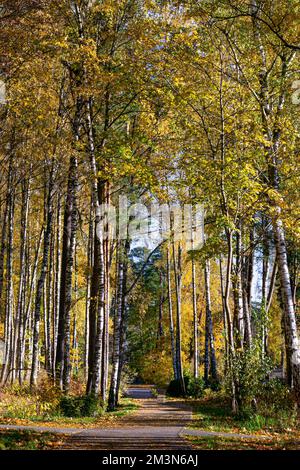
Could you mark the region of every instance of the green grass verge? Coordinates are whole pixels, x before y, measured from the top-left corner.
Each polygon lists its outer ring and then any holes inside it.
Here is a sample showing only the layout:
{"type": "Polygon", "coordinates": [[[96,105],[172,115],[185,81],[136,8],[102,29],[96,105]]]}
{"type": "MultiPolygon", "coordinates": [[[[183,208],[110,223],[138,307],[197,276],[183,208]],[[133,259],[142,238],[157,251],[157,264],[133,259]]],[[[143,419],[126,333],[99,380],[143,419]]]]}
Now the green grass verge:
{"type": "Polygon", "coordinates": [[[201,450],[229,450],[233,451],[238,450],[300,450],[300,440],[288,438],[287,439],[277,438],[273,438],[269,440],[256,439],[240,439],[234,438],[212,437],[199,437],[189,436],[188,441],[192,444],[194,448],[201,450]]]}
{"type": "Polygon", "coordinates": [[[3,413],[0,417],[0,424],[9,424],[42,425],[42,424],[60,427],[79,427],[83,426],[84,427],[103,426],[128,415],[138,409],[140,407],[131,400],[126,398],[122,398],[119,405],[115,411],[105,411],[100,415],[96,417],[66,417],[56,413],[50,414],[46,414],[39,416],[29,416],[25,419],[18,415],[18,412],[3,413]]]}
{"type": "Polygon", "coordinates": [[[190,426],[195,429],[199,429],[211,431],[253,433],[265,432],[272,433],[285,433],[288,428],[292,432],[298,432],[300,428],[297,417],[285,410],[275,413],[268,413],[268,410],[258,412],[246,417],[238,417],[233,415],[231,409],[230,405],[226,399],[218,394],[204,398],[192,403],[194,414],[194,418],[190,426]]]}
{"type": "Polygon", "coordinates": [[[43,450],[50,449],[54,448],[59,445],[62,440],[62,437],[55,436],[49,433],[39,433],[28,431],[4,430],[6,431],[0,431],[0,450],[43,450]]]}

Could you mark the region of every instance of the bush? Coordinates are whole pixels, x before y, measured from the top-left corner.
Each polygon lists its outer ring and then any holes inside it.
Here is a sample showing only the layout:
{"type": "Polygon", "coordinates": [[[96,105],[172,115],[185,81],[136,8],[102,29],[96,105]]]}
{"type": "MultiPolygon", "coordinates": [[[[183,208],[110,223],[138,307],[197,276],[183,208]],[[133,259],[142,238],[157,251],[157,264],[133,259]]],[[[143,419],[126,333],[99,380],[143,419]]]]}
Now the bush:
{"type": "Polygon", "coordinates": [[[265,382],[262,387],[258,396],[259,403],[266,405],[269,409],[271,407],[275,412],[279,412],[284,410],[288,411],[294,408],[294,402],[293,395],[289,387],[278,378],[274,378],[265,382]]]}
{"type": "MultiPolygon", "coordinates": [[[[184,395],[182,391],[181,383],[180,380],[176,379],[172,379],[168,387],[166,392],[167,396],[172,397],[183,397],[184,395]]],[[[187,377],[184,377],[185,385],[186,387],[187,383],[187,377]]]]}
{"type": "Polygon", "coordinates": [[[30,396],[26,397],[22,396],[17,397],[16,396],[12,396],[5,398],[1,401],[0,412],[3,416],[8,418],[29,419],[46,418],[52,414],[55,410],[55,405],[51,404],[53,403],[42,402],[36,399],[36,397],[30,396]]]}
{"type": "Polygon", "coordinates": [[[203,378],[198,378],[190,377],[189,375],[185,375],[184,377],[185,389],[186,393],[184,394],[182,393],[181,384],[178,379],[172,379],[167,389],[167,395],[171,397],[182,397],[187,396],[193,398],[201,398],[203,395],[205,386],[203,378]]]}
{"type": "Polygon", "coordinates": [[[103,407],[99,401],[97,397],[90,395],[85,395],[81,396],[63,396],[60,401],[59,407],[61,412],[63,416],[70,417],[94,417],[100,415],[103,411],[103,407]]]}
{"type": "Polygon", "coordinates": [[[251,410],[255,411],[257,398],[260,394],[273,367],[271,361],[268,357],[262,355],[260,341],[255,341],[250,349],[242,350],[237,350],[235,355],[231,372],[227,374],[225,386],[230,394],[232,383],[235,385],[236,397],[239,413],[248,415],[251,410]]]}
{"type": "Polygon", "coordinates": [[[206,390],[207,389],[209,389],[213,391],[213,392],[217,392],[221,390],[221,385],[219,380],[217,379],[210,378],[208,381],[209,382],[204,382],[206,390]]]}
{"type": "Polygon", "coordinates": [[[202,378],[198,378],[190,377],[186,384],[186,393],[189,397],[198,399],[202,397],[204,393],[205,386],[205,382],[202,378]]]}
{"type": "Polygon", "coordinates": [[[18,383],[11,386],[7,386],[3,391],[0,404],[0,412],[3,416],[11,418],[30,419],[46,419],[56,413],[60,401],[61,393],[59,389],[48,379],[44,378],[34,390],[31,390],[29,386],[27,385],[20,386],[18,383]]]}

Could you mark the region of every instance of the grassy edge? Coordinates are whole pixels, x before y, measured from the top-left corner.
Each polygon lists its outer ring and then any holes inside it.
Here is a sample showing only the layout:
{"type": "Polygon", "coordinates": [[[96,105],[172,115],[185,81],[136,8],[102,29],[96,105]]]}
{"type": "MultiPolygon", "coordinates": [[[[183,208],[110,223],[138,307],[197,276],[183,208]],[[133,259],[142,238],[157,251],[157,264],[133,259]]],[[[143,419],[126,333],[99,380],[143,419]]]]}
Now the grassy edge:
{"type": "Polygon", "coordinates": [[[65,438],[65,436],[46,432],[37,432],[29,430],[0,430],[0,450],[4,451],[7,450],[48,450],[57,448],[61,445],[65,438]]]}
{"type": "Polygon", "coordinates": [[[45,417],[40,417],[24,418],[0,416],[0,425],[17,425],[55,427],[70,428],[68,427],[81,428],[81,427],[88,428],[100,427],[99,425],[113,424],[114,422],[135,412],[139,409],[139,405],[135,401],[125,398],[123,398],[115,411],[108,411],[97,417],[89,417],[69,418],[62,416],[56,415],[45,417]]]}

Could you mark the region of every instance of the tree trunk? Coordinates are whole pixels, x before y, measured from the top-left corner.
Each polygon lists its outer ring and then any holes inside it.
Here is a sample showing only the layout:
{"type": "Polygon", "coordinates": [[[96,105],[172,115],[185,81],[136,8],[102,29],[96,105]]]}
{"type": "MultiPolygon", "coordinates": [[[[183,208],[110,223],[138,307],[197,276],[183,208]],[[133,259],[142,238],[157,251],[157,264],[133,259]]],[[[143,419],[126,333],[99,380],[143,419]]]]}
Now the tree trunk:
{"type": "Polygon", "coordinates": [[[194,355],[194,359],[193,363],[194,375],[195,378],[198,378],[199,374],[199,366],[198,339],[198,321],[197,300],[196,277],[196,267],[194,257],[192,260],[192,290],[193,312],[193,333],[194,355]]]}
{"type": "Polygon", "coordinates": [[[57,205],[56,228],[56,246],[55,269],[55,280],[53,285],[54,289],[53,300],[54,298],[53,307],[53,347],[52,370],[52,374],[55,381],[56,379],[56,365],[57,343],[58,333],[59,315],[60,295],[61,273],[61,266],[62,262],[61,253],[61,196],[59,190],[57,198],[57,205]]]}
{"type": "Polygon", "coordinates": [[[20,274],[18,294],[17,308],[15,326],[15,338],[14,349],[15,355],[13,363],[15,371],[17,372],[20,384],[22,381],[22,371],[24,359],[22,356],[22,343],[24,319],[24,298],[26,275],[26,258],[27,242],[28,226],[29,204],[30,179],[24,179],[22,186],[22,197],[21,220],[21,235],[20,258],[20,274]]]}
{"type": "Polygon", "coordinates": [[[115,410],[117,403],[117,393],[118,375],[120,364],[120,356],[121,334],[122,311],[123,307],[123,299],[124,277],[124,248],[121,240],[119,248],[118,267],[117,295],[114,316],[114,325],[113,346],[112,369],[110,388],[109,394],[108,407],[109,410],[115,410]]]}
{"type": "Polygon", "coordinates": [[[242,290],[242,252],[241,254],[242,244],[241,223],[239,223],[238,230],[236,233],[236,250],[234,272],[233,290],[234,296],[234,324],[236,331],[236,340],[239,348],[242,348],[244,345],[245,331],[245,323],[244,308],[242,290]]]}
{"type": "Polygon", "coordinates": [[[2,302],[2,298],[4,278],[4,272],[5,254],[6,250],[7,230],[7,222],[9,206],[9,193],[10,189],[8,186],[7,191],[6,201],[5,205],[3,217],[1,226],[2,226],[1,238],[0,257],[0,320],[2,321],[4,318],[4,313],[5,309],[2,308],[3,303],[2,302]]]}
{"type": "Polygon", "coordinates": [[[4,365],[2,370],[1,381],[2,384],[6,383],[11,373],[11,368],[13,368],[12,360],[13,344],[13,255],[14,233],[15,205],[15,191],[14,186],[13,163],[13,155],[10,156],[8,183],[8,227],[7,244],[6,267],[6,292],[5,315],[5,329],[4,336],[5,342],[4,361],[4,365]]]}
{"type": "MultiPolygon", "coordinates": [[[[273,103],[270,107],[269,71],[267,61],[266,49],[263,43],[260,24],[258,19],[259,9],[256,0],[252,0],[252,15],[253,29],[261,59],[261,63],[259,73],[261,103],[260,101],[262,125],[266,138],[272,144],[265,146],[264,150],[267,158],[268,178],[270,187],[275,191],[279,191],[280,187],[279,180],[279,173],[278,154],[281,141],[281,118],[285,103],[287,88],[287,82],[288,66],[293,58],[293,54],[289,54],[289,60],[285,50],[280,56],[281,61],[280,88],[278,96],[277,107],[273,103]],[[270,114],[274,119],[274,124],[270,128],[270,114]]],[[[281,208],[275,200],[269,200],[275,214],[272,221],[275,240],[277,258],[281,289],[281,296],[283,304],[284,314],[284,321],[288,367],[290,371],[298,407],[300,407],[300,348],[291,286],[284,226],[281,217],[281,208]]]]}
{"type": "Polygon", "coordinates": [[[87,285],[86,292],[85,320],[84,347],[84,373],[87,381],[88,375],[88,367],[89,335],[89,316],[91,297],[91,271],[93,264],[93,256],[94,234],[93,209],[92,200],[91,202],[90,212],[88,241],[87,252],[87,272],[86,281],[87,285]]]}
{"type": "Polygon", "coordinates": [[[163,275],[161,271],[160,274],[160,288],[159,292],[158,309],[158,319],[157,338],[158,342],[159,340],[159,339],[163,337],[164,333],[163,326],[163,304],[164,300],[163,291],[163,275]]]}
{"type": "Polygon", "coordinates": [[[177,259],[176,258],[176,249],[174,239],[172,240],[173,252],[173,265],[175,281],[176,303],[176,365],[178,376],[178,380],[180,381],[181,389],[182,394],[185,395],[186,392],[182,366],[182,356],[181,333],[181,298],[182,266],[181,267],[182,259],[182,249],[180,244],[178,244],[177,259]]]}
{"type": "Polygon", "coordinates": [[[103,236],[103,230],[101,216],[101,205],[107,201],[108,187],[108,182],[98,177],[99,169],[96,161],[93,124],[92,101],[90,98],[87,104],[87,121],[90,162],[92,178],[92,198],[95,216],[94,255],[91,283],[91,297],[89,319],[89,340],[88,371],[87,394],[94,393],[98,394],[101,382],[103,362],[103,350],[108,355],[108,345],[102,343],[108,340],[108,331],[106,331],[104,336],[105,311],[108,312],[108,307],[105,307],[105,289],[108,284],[104,251],[105,242],[103,236]]]}
{"type": "MultiPolygon", "coordinates": [[[[110,277],[111,255],[111,244],[108,236],[107,236],[103,243],[105,244],[103,248],[104,252],[105,286],[104,298],[105,304],[104,318],[103,339],[102,369],[101,386],[101,393],[102,403],[106,402],[107,396],[108,383],[109,365],[109,327],[110,307],[111,309],[110,300],[110,277]]],[[[107,205],[110,203],[110,185],[108,181],[105,186],[105,201],[107,205]]],[[[110,228],[107,221],[107,223],[104,231],[108,234],[110,228]]]]}
{"type": "Polygon", "coordinates": [[[53,215],[53,200],[54,178],[53,166],[50,171],[47,206],[47,214],[46,227],[44,233],[44,239],[43,256],[40,274],[37,285],[34,313],[32,356],[32,365],[30,379],[30,384],[31,388],[35,387],[37,383],[39,359],[39,350],[40,328],[41,300],[42,302],[44,283],[46,278],[50,246],[53,215]]]}
{"type": "Polygon", "coordinates": [[[274,223],[274,229],[279,273],[281,284],[281,292],[284,309],[286,341],[287,357],[288,366],[291,371],[292,384],[294,388],[298,405],[300,407],[300,358],[299,341],[292,293],[287,258],[287,253],[284,230],[282,222],[279,217],[274,223]]]}
{"type": "Polygon", "coordinates": [[[217,365],[216,356],[214,342],[213,325],[211,305],[210,282],[210,261],[206,259],[204,271],[205,286],[206,308],[205,340],[205,360],[204,379],[207,385],[209,384],[210,376],[213,381],[218,382],[217,365]]]}
{"type": "Polygon", "coordinates": [[[169,251],[169,247],[167,247],[167,278],[168,300],[169,322],[169,326],[171,345],[171,350],[172,360],[174,379],[178,380],[178,375],[176,355],[176,348],[174,331],[173,308],[172,298],[171,277],[170,256],[169,251]]]}

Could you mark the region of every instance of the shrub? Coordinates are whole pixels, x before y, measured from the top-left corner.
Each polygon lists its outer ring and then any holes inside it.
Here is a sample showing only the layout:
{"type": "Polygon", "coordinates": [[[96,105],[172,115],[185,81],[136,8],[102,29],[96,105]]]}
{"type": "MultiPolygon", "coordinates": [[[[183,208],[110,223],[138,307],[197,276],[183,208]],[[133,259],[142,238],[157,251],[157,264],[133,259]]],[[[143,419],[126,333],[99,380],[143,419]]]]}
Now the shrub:
{"type": "Polygon", "coordinates": [[[30,396],[26,397],[21,396],[16,399],[16,396],[12,397],[9,397],[3,400],[1,404],[1,411],[5,417],[11,418],[28,419],[34,419],[42,417],[47,417],[53,412],[55,408],[52,403],[41,402],[34,397],[30,396]]]}
{"type": "Polygon", "coordinates": [[[103,411],[103,407],[100,402],[98,398],[92,395],[85,395],[81,396],[63,396],[60,401],[59,407],[61,412],[63,416],[70,417],[94,417],[100,415],[103,411]]]}
{"type": "Polygon", "coordinates": [[[194,398],[200,398],[203,396],[205,387],[205,383],[203,379],[202,378],[198,378],[190,377],[186,384],[186,393],[189,397],[194,398]]]}
{"type": "Polygon", "coordinates": [[[126,393],[129,385],[133,383],[136,383],[136,373],[132,372],[128,367],[126,364],[122,370],[119,395],[122,397],[126,396],[126,393]]]}
{"type": "Polygon", "coordinates": [[[207,389],[209,389],[213,391],[213,392],[217,392],[221,390],[221,385],[219,380],[217,379],[210,378],[206,383],[204,382],[206,390],[207,389]]]}
{"type": "Polygon", "coordinates": [[[61,392],[49,379],[46,378],[39,382],[39,385],[32,391],[28,385],[20,386],[18,383],[11,386],[7,386],[3,391],[0,406],[0,413],[5,417],[25,419],[32,419],[47,418],[57,412],[57,408],[60,402],[61,392]]]}
{"type": "Polygon", "coordinates": [[[272,407],[275,412],[279,412],[284,410],[288,411],[294,408],[294,404],[293,395],[289,387],[278,378],[274,378],[265,382],[262,386],[259,394],[258,399],[261,404],[267,405],[268,408],[272,407]]]}
{"type": "Polygon", "coordinates": [[[187,396],[193,398],[201,398],[204,393],[205,384],[203,378],[197,378],[191,377],[188,375],[184,375],[185,391],[185,396],[182,392],[180,380],[176,379],[171,380],[166,392],[168,396],[173,397],[180,397],[187,396]]]}
{"type": "MultiPolygon", "coordinates": [[[[182,393],[182,389],[180,380],[176,379],[173,379],[169,384],[169,385],[166,392],[167,396],[174,397],[182,397],[185,395],[182,393]]],[[[187,384],[187,378],[185,375],[184,379],[185,383],[185,388],[187,384]]]]}
{"type": "Polygon", "coordinates": [[[256,401],[262,390],[269,374],[272,369],[272,364],[269,358],[262,356],[260,342],[256,340],[250,349],[236,351],[231,372],[227,374],[226,381],[226,387],[229,393],[231,393],[231,384],[234,383],[236,392],[236,398],[239,412],[242,414],[246,413],[247,414],[256,407],[256,401]]]}

